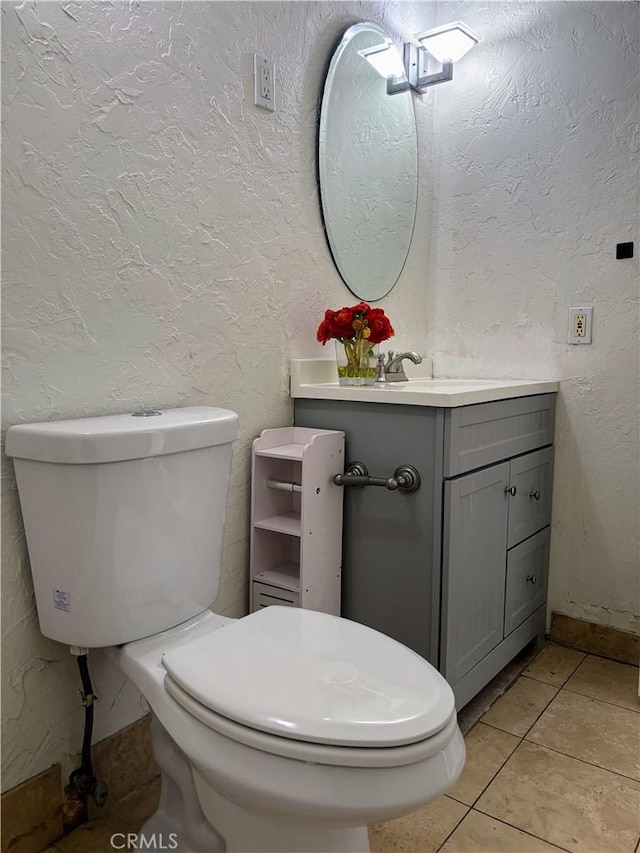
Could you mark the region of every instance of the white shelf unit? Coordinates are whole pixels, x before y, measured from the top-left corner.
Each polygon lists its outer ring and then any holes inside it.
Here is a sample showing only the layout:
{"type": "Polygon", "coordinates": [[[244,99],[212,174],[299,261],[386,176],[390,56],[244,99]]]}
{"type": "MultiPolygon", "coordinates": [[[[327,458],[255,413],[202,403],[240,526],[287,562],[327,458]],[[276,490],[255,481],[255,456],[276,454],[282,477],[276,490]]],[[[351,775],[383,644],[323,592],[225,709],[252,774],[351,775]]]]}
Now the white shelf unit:
{"type": "Polygon", "coordinates": [[[339,615],[341,578],[343,489],[333,483],[333,476],[344,471],[344,432],[300,427],[265,429],[253,443],[252,469],[250,565],[250,612],[273,604],[302,607],[339,615]]]}

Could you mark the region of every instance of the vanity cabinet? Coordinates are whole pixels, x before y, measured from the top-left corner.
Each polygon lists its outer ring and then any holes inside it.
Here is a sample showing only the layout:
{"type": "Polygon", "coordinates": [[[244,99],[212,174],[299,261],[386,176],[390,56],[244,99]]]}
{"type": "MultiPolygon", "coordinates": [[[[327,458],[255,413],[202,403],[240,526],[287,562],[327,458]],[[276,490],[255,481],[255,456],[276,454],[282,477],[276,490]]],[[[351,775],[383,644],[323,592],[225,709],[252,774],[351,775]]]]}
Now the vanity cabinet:
{"type": "Polygon", "coordinates": [[[363,461],[372,476],[389,477],[399,465],[411,464],[421,473],[421,488],[411,495],[376,487],[345,488],[343,560],[342,615],[376,628],[408,645],[436,666],[453,687],[458,708],[464,705],[531,640],[544,634],[553,461],[554,394],[542,394],[452,408],[304,399],[295,399],[295,424],[344,430],[346,437],[345,462],[363,461]]]}
{"type": "Polygon", "coordinates": [[[545,605],[549,541],[552,453],[551,447],[444,482],[443,588],[441,669],[446,678],[465,694],[478,692],[473,687],[484,682],[483,667],[491,667],[490,657],[483,666],[482,662],[507,636],[545,605]],[[467,614],[465,619],[455,618],[460,613],[467,614]],[[471,687],[464,687],[470,674],[471,687]]]}
{"type": "Polygon", "coordinates": [[[303,607],[338,615],[340,611],[340,587],[342,540],[342,490],[333,483],[333,476],[344,471],[344,435],[341,431],[287,427],[265,430],[253,442],[252,455],[251,529],[250,542],[250,612],[272,605],[303,607]]]}

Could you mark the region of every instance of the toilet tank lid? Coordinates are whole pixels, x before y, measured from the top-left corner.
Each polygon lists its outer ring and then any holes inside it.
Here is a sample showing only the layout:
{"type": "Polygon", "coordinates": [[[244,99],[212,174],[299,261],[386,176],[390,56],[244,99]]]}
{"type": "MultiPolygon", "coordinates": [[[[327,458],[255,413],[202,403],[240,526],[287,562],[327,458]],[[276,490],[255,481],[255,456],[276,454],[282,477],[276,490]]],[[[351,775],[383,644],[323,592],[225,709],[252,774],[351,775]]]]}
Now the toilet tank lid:
{"type": "Polygon", "coordinates": [[[238,438],[238,417],[235,412],[217,407],[197,406],[163,410],[156,412],[145,412],[16,425],[9,428],[6,440],[6,454],[11,457],[62,464],[95,464],[150,457],[203,448],[232,442],[238,438]]]}

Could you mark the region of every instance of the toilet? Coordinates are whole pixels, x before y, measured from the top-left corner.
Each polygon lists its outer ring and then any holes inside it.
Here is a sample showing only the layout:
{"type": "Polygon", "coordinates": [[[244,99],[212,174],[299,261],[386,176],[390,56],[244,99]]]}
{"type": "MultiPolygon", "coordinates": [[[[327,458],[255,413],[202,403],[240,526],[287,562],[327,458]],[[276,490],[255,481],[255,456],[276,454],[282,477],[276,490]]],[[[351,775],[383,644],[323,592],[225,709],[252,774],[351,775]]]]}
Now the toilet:
{"type": "Polygon", "coordinates": [[[138,835],[140,849],[171,849],[189,853],[355,853],[369,851],[367,825],[401,816],[429,802],[456,782],[466,754],[449,685],[429,663],[391,638],[357,623],[328,614],[291,607],[269,606],[238,620],[222,617],[207,609],[217,596],[233,443],[238,436],[237,414],[218,407],[188,408],[12,426],[7,433],[6,451],[14,460],[42,634],[81,651],[108,646],[124,672],[144,695],[152,711],[152,746],[162,774],[160,805],[138,835]]]}

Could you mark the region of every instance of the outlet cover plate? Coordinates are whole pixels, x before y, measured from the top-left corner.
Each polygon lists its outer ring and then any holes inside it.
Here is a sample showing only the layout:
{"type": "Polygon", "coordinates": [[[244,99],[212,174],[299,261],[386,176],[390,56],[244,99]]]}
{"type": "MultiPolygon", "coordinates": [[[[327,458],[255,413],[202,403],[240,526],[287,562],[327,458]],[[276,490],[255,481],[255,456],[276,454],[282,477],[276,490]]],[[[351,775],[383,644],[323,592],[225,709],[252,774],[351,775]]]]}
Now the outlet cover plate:
{"type": "Polygon", "coordinates": [[[593,307],[573,307],[569,309],[569,320],[568,343],[574,345],[592,344],[593,307]]]}
{"type": "Polygon", "coordinates": [[[259,107],[267,110],[273,112],[275,111],[275,66],[274,62],[254,53],[253,58],[254,98],[254,104],[259,107]]]}

